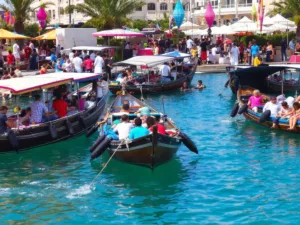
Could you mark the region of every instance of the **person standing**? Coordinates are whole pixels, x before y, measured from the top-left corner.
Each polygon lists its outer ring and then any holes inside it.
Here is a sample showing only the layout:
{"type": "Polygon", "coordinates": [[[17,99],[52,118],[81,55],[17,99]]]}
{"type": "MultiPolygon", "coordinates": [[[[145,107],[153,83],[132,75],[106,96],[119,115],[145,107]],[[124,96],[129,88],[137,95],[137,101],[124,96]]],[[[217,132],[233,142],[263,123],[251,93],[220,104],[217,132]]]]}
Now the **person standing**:
{"type": "Polygon", "coordinates": [[[287,61],[287,53],[286,52],[287,48],[287,44],[285,39],[282,39],[281,44],[281,57],[282,61],[287,61]]]}
{"type": "Polygon", "coordinates": [[[83,63],[85,68],[85,71],[89,73],[91,73],[93,69],[93,61],[91,60],[89,55],[87,55],[86,58],[83,63]]]}
{"type": "Polygon", "coordinates": [[[241,42],[239,46],[240,61],[240,63],[243,63],[244,61],[244,54],[245,48],[243,43],[241,42]]]}
{"type": "Polygon", "coordinates": [[[75,59],[74,57],[72,62],[75,70],[75,72],[79,73],[83,72],[82,71],[83,62],[81,58],[80,58],[78,53],[75,54],[75,59]]]}
{"type": "Polygon", "coordinates": [[[69,59],[72,61],[74,57],[75,51],[73,49],[69,54],[69,59]]]}
{"type": "Polygon", "coordinates": [[[16,42],[13,46],[13,54],[15,58],[16,67],[17,66],[18,66],[20,62],[20,48],[18,44],[16,42]]]}
{"type": "Polygon", "coordinates": [[[193,46],[194,42],[193,41],[190,37],[191,36],[187,36],[186,47],[187,47],[187,51],[189,54],[193,46]]]}
{"type": "Polygon", "coordinates": [[[33,50],[35,47],[32,41],[30,41],[29,47],[30,47],[32,51],[33,51],[33,50]]]}
{"type": "Polygon", "coordinates": [[[291,39],[291,41],[289,43],[290,54],[291,56],[294,55],[295,50],[295,46],[294,39],[291,39]]]}
{"type": "Polygon", "coordinates": [[[231,49],[230,50],[230,61],[232,66],[237,66],[239,62],[239,53],[240,55],[239,49],[236,45],[234,41],[233,44],[233,45],[231,49]]]}
{"type": "Polygon", "coordinates": [[[256,45],[256,40],[253,40],[252,43],[252,47],[251,45],[250,51],[252,62],[251,64],[253,65],[253,60],[254,62],[255,57],[257,57],[259,52],[259,48],[257,44],[256,45]]]}
{"type": "Polygon", "coordinates": [[[98,52],[94,62],[94,73],[98,74],[102,74],[103,70],[104,62],[103,58],[101,56],[100,52],[98,52]]]}
{"type": "Polygon", "coordinates": [[[203,39],[200,45],[201,49],[201,60],[203,64],[206,64],[207,60],[207,48],[208,44],[207,39],[203,39]]]}
{"type": "Polygon", "coordinates": [[[37,70],[38,68],[38,64],[37,60],[38,56],[36,50],[37,49],[33,49],[33,50],[30,56],[29,67],[30,70],[37,70]]]}

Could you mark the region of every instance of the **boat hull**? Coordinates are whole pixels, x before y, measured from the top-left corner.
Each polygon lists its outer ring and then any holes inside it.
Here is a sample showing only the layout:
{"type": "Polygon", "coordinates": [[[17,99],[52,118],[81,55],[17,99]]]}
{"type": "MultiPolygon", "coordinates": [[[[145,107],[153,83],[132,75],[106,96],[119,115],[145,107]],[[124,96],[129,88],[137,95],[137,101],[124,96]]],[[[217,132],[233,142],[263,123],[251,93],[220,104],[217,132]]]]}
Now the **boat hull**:
{"type": "Polygon", "coordinates": [[[114,158],[120,161],[125,162],[131,164],[143,166],[151,168],[155,168],[157,166],[165,163],[172,159],[176,153],[182,141],[178,138],[167,136],[165,136],[158,134],[157,140],[157,144],[153,145],[153,137],[152,133],[150,135],[134,140],[126,145],[127,144],[120,144],[120,142],[112,142],[108,152],[110,155],[114,154],[114,158]]]}
{"type": "MultiPolygon", "coordinates": [[[[282,84],[280,83],[278,83],[270,81],[268,83],[268,88],[269,92],[275,93],[279,93],[282,92],[282,84]]],[[[297,85],[285,84],[283,86],[283,91],[286,92],[291,92],[300,91],[300,84],[297,85]]]]}
{"type": "Polygon", "coordinates": [[[18,147],[14,148],[7,136],[0,136],[0,153],[4,153],[18,151],[22,151],[34,148],[41,146],[50,144],[68,139],[81,135],[96,123],[98,119],[100,114],[104,111],[105,107],[105,97],[98,102],[96,106],[86,111],[67,117],[47,123],[41,125],[37,127],[29,127],[22,130],[14,130],[14,133],[18,141],[18,147]],[[56,131],[56,136],[52,135],[50,129],[50,125],[53,126],[56,131]],[[70,125],[73,129],[72,133],[67,123],[68,120],[70,125]]]}
{"type": "MultiPolygon", "coordinates": [[[[176,90],[182,87],[182,86],[184,82],[188,82],[190,85],[198,65],[194,65],[191,69],[191,71],[186,75],[177,79],[177,80],[166,83],[155,84],[143,85],[135,86],[137,85],[127,86],[126,85],[125,90],[132,94],[141,94],[141,87],[143,93],[151,93],[149,94],[159,93],[176,90]]],[[[109,85],[109,90],[110,90],[112,94],[117,94],[117,92],[121,91],[123,86],[119,85],[109,85]]]]}

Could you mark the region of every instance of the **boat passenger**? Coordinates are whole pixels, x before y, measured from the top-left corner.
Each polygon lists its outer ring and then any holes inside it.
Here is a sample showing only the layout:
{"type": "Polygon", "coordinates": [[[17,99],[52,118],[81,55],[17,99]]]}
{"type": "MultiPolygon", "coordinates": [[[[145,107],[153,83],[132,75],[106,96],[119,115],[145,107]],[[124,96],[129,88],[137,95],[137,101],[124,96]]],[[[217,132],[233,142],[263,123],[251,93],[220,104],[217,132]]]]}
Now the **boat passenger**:
{"type": "Polygon", "coordinates": [[[37,124],[42,122],[43,120],[43,116],[44,112],[49,118],[48,113],[48,109],[45,104],[41,101],[41,97],[40,95],[36,95],[35,97],[35,101],[31,104],[31,111],[32,109],[30,121],[33,124],[37,124]]]}
{"type": "Polygon", "coordinates": [[[61,95],[60,95],[58,96],[57,96],[55,100],[54,100],[52,104],[52,108],[55,110],[58,117],[59,118],[61,118],[67,116],[67,112],[69,111],[68,104],[65,100],[63,100],[61,95]]]}
{"type": "Polygon", "coordinates": [[[47,72],[47,65],[45,64],[44,63],[41,67],[40,71],[40,75],[48,73],[47,72]]]}
{"type": "Polygon", "coordinates": [[[153,127],[154,125],[157,126],[157,130],[159,134],[166,135],[167,135],[165,128],[162,124],[158,123],[157,123],[156,119],[152,117],[148,117],[146,121],[147,125],[148,128],[150,132],[153,132],[153,127]]]}
{"type": "Polygon", "coordinates": [[[253,96],[250,97],[248,102],[248,106],[255,112],[258,112],[258,107],[262,107],[264,105],[263,98],[261,95],[259,90],[254,90],[253,92],[253,96]]]}
{"type": "Polygon", "coordinates": [[[123,104],[122,109],[121,108],[120,112],[128,114],[131,113],[129,111],[130,107],[129,104],[123,104]]]}
{"type": "Polygon", "coordinates": [[[129,135],[130,131],[133,127],[133,125],[129,122],[129,118],[128,115],[125,114],[121,116],[121,120],[122,122],[116,126],[113,130],[114,132],[118,132],[119,138],[120,140],[125,139],[127,139],[129,135]]]}
{"type": "Polygon", "coordinates": [[[8,109],[6,106],[1,106],[0,109],[0,135],[2,135],[6,133],[7,132],[7,128],[11,128],[11,124],[8,121],[7,114],[6,116],[8,109]]]}
{"type": "Polygon", "coordinates": [[[202,80],[198,80],[197,84],[196,89],[202,89],[207,87],[203,84],[202,80]]]}
{"type": "Polygon", "coordinates": [[[25,125],[29,125],[30,123],[31,112],[31,108],[29,107],[26,109],[22,109],[20,114],[18,124],[19,122],[19,126],[25,125]]]}
{"type": "Polygon", "coordinates": [[[103,92],[104,86],[102,82],[103,82],[103,79],[101,78],[99,78],[97,82],[97,99],[100,100],[103,96],[103,92]]]}
{"type": "Polygon", "coordinates": [[[142,126],[142,121],[139,117],[135,118],[134,122],[135,124],[135,128],[131,129],[129,136],[129,139],[135,139],[148,135],[150,133],[148,129],[142,126]]]}
{"type": "Polygon", "coordinates": [[[298,102],[294,102],[293,105],[293,109],[291,113],[290,112],[291,116],[289,120],[289,126],[291,126],[287,129],[293,131],[297,130],[296,129],[296,126],[297,122],[300,118],[300,103],[298,102]]]}
{"type": "Polygon", "coordinates": [[[163,65],[162,64],[160,68],[159,72],[160,70],[161,79],[164,83],[164,81],[166,82],[170,81],[172,77],[171,76],[171,70],[167,62],[166,61],[163,65]]]}
{"type": "Polygon", "coordinates": [[[281,108],[275,120],[274,120],[272,128],[274,128],[279,124],[279,120],[284,118],[288,118],[290,116],[292,109],[291,109],[286,101],[283,101],[281,104],[281,108]]]}
{"type": "Polygon", "coordinates": [[[5,70],[3,73],[2,78],[1,76],[1,80],[4,80],[12,78],[11,77],[8,72],[8,71],[5,70]]]}
{"type": "Polygon", "coordinates": [[[276,117],[278,114],[280,110],[280,108],[278,104],[277,105],[277,100],[275,96],[271,96],[270,99],[270,101],[265,104],[263,108],[263,112],[268,111],[266,110],[270,110],[271,114],[270,116],[272,117],[276,117]]]}
{"type": "Polygon", "coordinates": [[[14,72],[17,77],[22,77],[22,73],[19,67],[17,67],[14,72]]]}

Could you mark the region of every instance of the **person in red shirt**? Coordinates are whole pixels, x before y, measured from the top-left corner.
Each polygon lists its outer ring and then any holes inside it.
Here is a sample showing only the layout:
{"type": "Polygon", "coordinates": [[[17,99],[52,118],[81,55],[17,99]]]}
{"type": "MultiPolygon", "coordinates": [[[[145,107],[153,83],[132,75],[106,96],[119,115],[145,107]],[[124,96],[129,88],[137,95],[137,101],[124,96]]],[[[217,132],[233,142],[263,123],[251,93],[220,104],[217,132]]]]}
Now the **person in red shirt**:
{"type": "Polygon", "coordinates": [[[25,57],[25,62],[28,62],[32,51],[32,50],[27,44],[27,47],[26,45],[24,49],[25,57]]]}
{"type": "Polygon", "coordinates": [[[240,63],[243,63],[244,61],[244,54],[245,48],[243,43],[241,42],[239,46],[240,58],[240,63]]]}
{"type": "Polygon", "coordinates": [[[87,56],[86,57],[86,58],[83,63],[85,68],[86,72],[90,72],[91,73],[93,69],[93,61],[91,60],[89,55],[87,56]]]}
{"type": "Polygon", "coordinates": [[[147,128],[148,126],[149,131],[153,132],[153,127],[154,125],[157,126],[157,130],[159,134],[166,135],[167,135],[165,128],[163,125],[157,122],[156,121],[153,117],[148,117],[146,120],[147,128]]]}
{"type": "Polygon", "coordinates": [[[13,66],[15,59],[14,55],[13,55],[11,50],[9,50],[9,53],[7,57],[7,66],[9,69],[10,74],[12,71],[13,66]]]}
{"type": "Polygon", "coordinates": [[[55,100],[53,102],[52,107],[56,112],[57,116],[60,118],[67,116],[68,109],[68,105],[66,101],[61,98],[61,94],[60,96],[57,96],[55,100]]]}

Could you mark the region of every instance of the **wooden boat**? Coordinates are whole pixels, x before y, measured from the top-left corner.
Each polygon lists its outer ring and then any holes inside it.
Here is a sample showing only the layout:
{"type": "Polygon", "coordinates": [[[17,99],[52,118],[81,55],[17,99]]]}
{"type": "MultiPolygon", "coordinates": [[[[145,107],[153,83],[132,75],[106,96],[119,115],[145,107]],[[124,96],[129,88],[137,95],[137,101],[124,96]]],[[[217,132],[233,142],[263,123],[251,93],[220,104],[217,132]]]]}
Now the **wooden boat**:
{"type": "Polygon", "coordinates": [[[252,87],[266,93],[270,92],[268,81],[268,77],[276,73],[280,73],[286,69],[287,67],[283,65],[282,66],[278,65],[274,66],[263,66],[253,67],[239,68],[235,70],[230,70],[228,73],[228,80],[225,85],[226,88],[229,85],[233,94],[237,94],[238,89],[242,86],[247,86],[252,87]]]}
{"type": "Polygon", "coordinates": [[[151,110],[151,116],[156,117],[165,126],[166,130],[169,135],[162,135],[154,128],[152,134],[132,140],[112,140],[106,137],[102,133],[91,148],[92,155],[90,159],[94,159],[98,157],[107,149],[108,153],[116,159],[128,163],[153,168],[161,164],[165,163],[173,158],[182,142],[193,152],[198,153],[197,149],[194,144],[185,134],[181,133],[171,119],[158,112],[143,102],[129,94],[118,95],[110,107],[103,121],[107,121],[104,127],[105,133],[109,136],[111,125],[115,120],[119,119],[124,113],[120,112],[122,106],[124,101],[128,101],[130,103],[130,107],[128,117],[132,120],[137,117],[136,112],[142,107],[149,107],[151,110]]]}
{"type": "MultiPolygon", "coordinates": [[[[0,135],[0,153],[26,150],[44,145],[46,145],[65,140],[82,134],[92,127],[98,119],[101,113],[105,110],[105,97],[99,100],[93,99],[90,100],[95,104],[91,104],[89,108],[83,111],[77,111],[73,114],[59,119],[44,123],[26,126],[20,126],[11,129],[5,134],[0,135]]],[[[0,88],[8,90],[14,95],[19,96],[26,93],[71,83],[76,84],[80,82],[95,81],[100,75],[87,73],[65,73],[63,74],[57,73],[45,74],[41,76],[30,76],[0,81],[0,88]]],[[[91,91],[91,85],[80,89],[75,92],[70,94],[70,97],[75,96],[79,93],[84,94],[87,92],[91,91]]],[[[12,117],[18,119],[19,115],[10,115],[9,118],[12,117]]]]}
{"type": "MultiPolygon", "coordinates": [[[[263,126],[270,128],[272,127],[274,119],[275,119],[266,114],[269,114],[267,113],[262,113],[262,108],[257,111],[259,112],[255,112],[247,107],[247,105],[248,101],[254,90],[254,88],[253,88],[245,86],[238,89],[237,95],[239,107],[239,114],[243,114],[245,118],[263,126]]],[[[292,131],[288,130],[289,126],[289,120],[285,118],[279,120],[279,124],[274,129],[276,130],[280,130],[297,133],[300,133],[300,122],[297,123],[296,127],[296,131],[292,131]]],[[[263,98],[267,101],[270,97],[271,96],[265,95],[267,94],[262,94],[263,98]]]]}
{"type": "MultiPolygon", "coordinates": [[[[146,81],[141,84],[133,85],[135,84],[129,85],[125,85],[125,89],[130,93],[134,94],[149,93],[160,93],[174,90],[178,89],[182,86],[184,82],[190,83],[192,80],[195,72],[197,68],[197,63],[185,64],[184,65],[183,61],[181,66],[177,66],[176,70],[176,79],[168,82],[153,82],[149,81],[149,77],[147,75],[143,75],[146,69],[153,68],[164,63],[184,59],[179,57],[165,56],[161,55],[159,56],[137,56],[121,62],[115,63],[114,66],[131,67],[140,67],[141,71],[142,71],[139,77],[144,77],[146,81]]],[[[122,89],[122,85],[117,82],[111,82],[109,86],[109,89],[114,95],[122,89]]]]}

